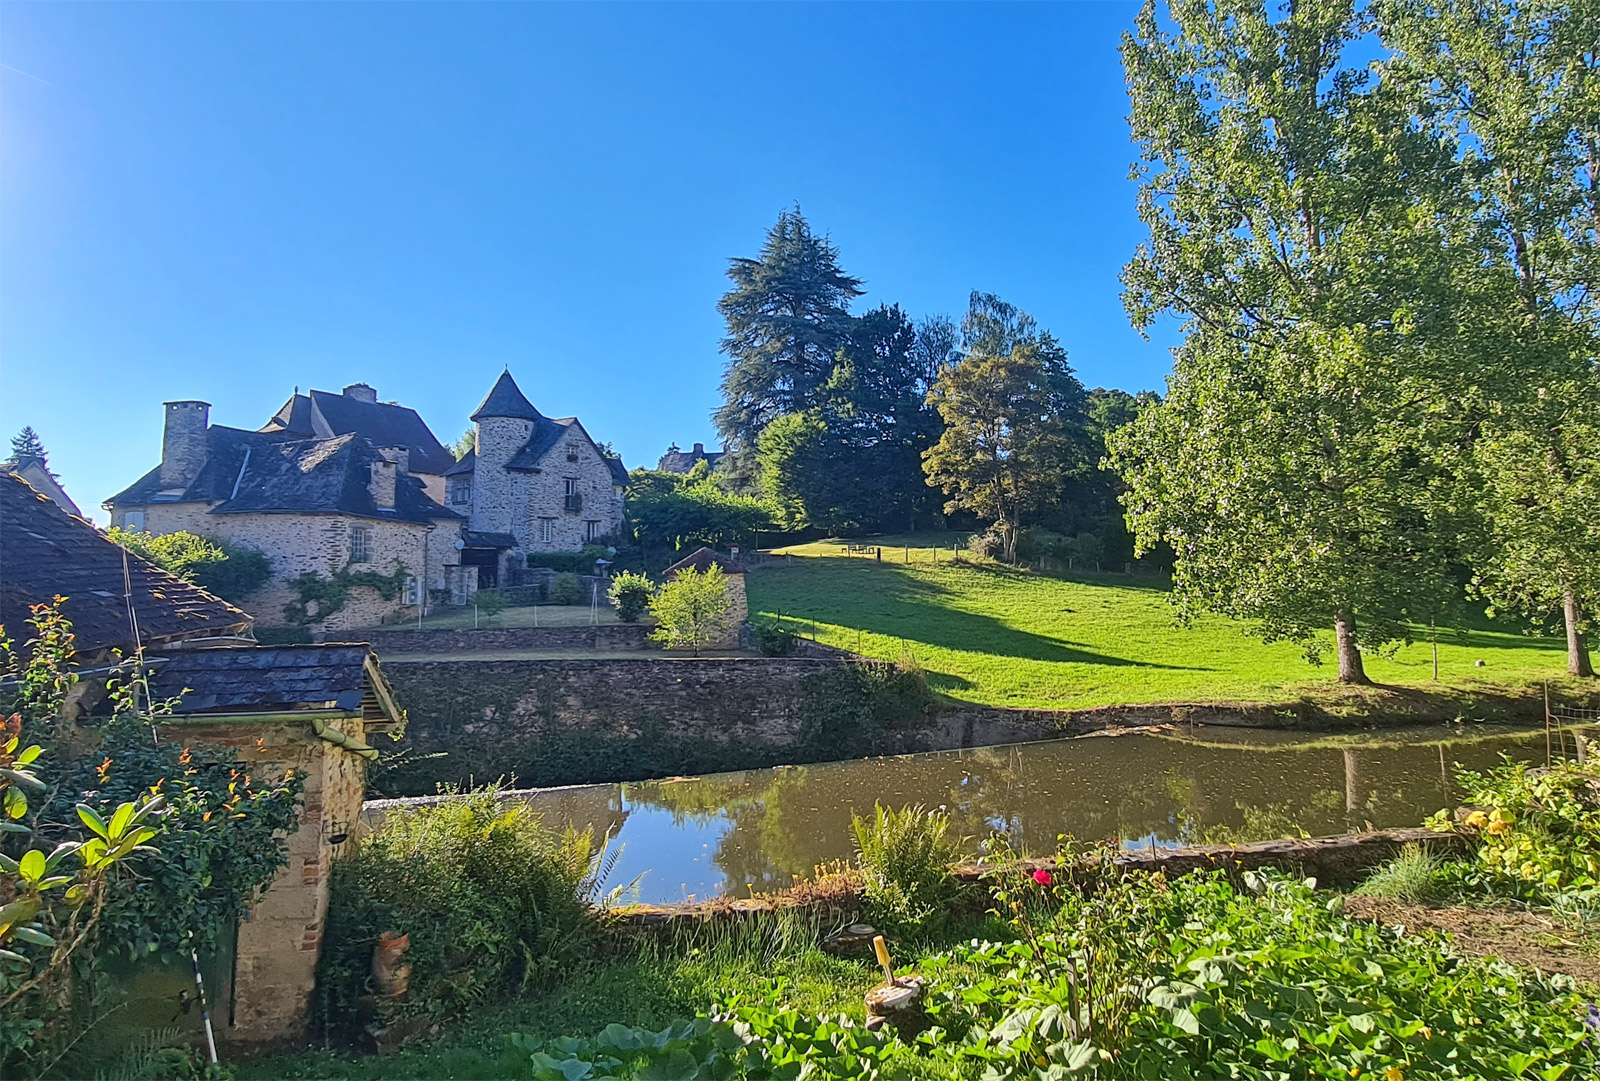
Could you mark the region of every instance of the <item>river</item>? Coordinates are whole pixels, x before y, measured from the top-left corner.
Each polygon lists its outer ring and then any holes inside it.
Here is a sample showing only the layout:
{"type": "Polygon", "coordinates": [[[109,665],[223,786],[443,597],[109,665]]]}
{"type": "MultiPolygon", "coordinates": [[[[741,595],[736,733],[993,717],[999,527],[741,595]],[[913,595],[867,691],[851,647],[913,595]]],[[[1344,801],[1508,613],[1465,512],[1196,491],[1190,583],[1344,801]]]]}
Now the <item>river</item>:
{"type": "MultiPolygon", "coordinates": [[[[1456,800],[1455,766],[1483,770],[1508,757],[1544,763],[1545,732],[1454,725],[1340,737],[1209,727],[1187,734],[1135,734],[1050,741],[623,784],[592,785],[533,791],[524,796],[550,826],[592,827],[622,849],[607,884],[635,883],[627,898],[655,904],[780,888],[828,863],[853,856],[852,813],[871,813],[875,800],[894,807],[916,803],[948,810],[969,851],[982,852],[1000,835],[1013,847],[1038,855],[1053,851],[1061,834],[1084,840],[1113,840],[1125,847],[1239,841],[1411,825],[1456,800]]],[[[1573,753],[1577,737],[1567,734],[1564,748],[1573,753]]]]}

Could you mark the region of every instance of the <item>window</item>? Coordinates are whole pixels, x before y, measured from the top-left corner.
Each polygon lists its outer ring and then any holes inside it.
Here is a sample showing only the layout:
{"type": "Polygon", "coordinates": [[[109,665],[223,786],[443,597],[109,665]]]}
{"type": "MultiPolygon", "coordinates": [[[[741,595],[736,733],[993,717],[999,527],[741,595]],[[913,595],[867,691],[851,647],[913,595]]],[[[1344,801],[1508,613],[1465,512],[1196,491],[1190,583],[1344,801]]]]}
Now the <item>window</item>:
{"type": "Polygon", "coordinates": [[[565,487],[564,494],[569,497],[578,494],[578,482],[576,478],[565,478],[564,483],[565,487]]]}
{"type": "Polygon", "coordinates": [[[366,563],[371,561],[372,537],[372,532],[370,528],[363,526],[352,526],[350,530],[350,553],[349,562],[354,563],[366,563]]]}
{"type": "Polygon", "coordinates": [[[451,481],[449,491],[449,499],[452,504],[465,504],[470,502],[471,488],[471,480],[466,478],[456,478],[451,481]]]}
{"type": "Polygon", "coordinates": [[[142,532],[145,528],[145,515],[143,511],[125,511],[122,516],[122,528],[129,531],[142,532]]]}
{"type": "Polygon", "coordinates": [[[600,522],[593,520],[587,520],[584,522],[585,530],[585,541],[595,541],[600,535],[600,522]]]}
{"type": "Polygon", "coordinates": [[[539,518],[539,525],[540,541],[548,543],[553,541],[554,518],[539,518]]]}

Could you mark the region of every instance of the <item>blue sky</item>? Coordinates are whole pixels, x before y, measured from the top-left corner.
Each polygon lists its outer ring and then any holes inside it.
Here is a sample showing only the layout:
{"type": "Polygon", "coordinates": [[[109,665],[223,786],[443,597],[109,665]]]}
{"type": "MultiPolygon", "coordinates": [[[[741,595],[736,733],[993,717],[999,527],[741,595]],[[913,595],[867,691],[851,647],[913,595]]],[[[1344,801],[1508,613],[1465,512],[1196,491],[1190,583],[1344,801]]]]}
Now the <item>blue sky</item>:
{"type": "Polygon", "coordinates": [[[258,428],[297,386],[334,390],[360,379],[419,411],[447,444],[506,364],[542,411],[580,416],[595,438],[614,441],[630,467],[653,462],[669,442],[713,441],[726,258],[755,253],[778,211],[796,202],[870,291],[857,305],[898,302],[914,315],[961,312],[970,289],[989,289],[1026,308],[1062,340],[1087,384],[1160,388],[1173,336],[1144,340],[1127,325],[1116,276],[1139,239],[1117,41],[1136,13],[1134,3],[997,5],[11,4],[0,16],[0,432],[35,426],[70,492],[87,511],[158,461],[163,399],[205,398],[215,423],[258,428]]]}

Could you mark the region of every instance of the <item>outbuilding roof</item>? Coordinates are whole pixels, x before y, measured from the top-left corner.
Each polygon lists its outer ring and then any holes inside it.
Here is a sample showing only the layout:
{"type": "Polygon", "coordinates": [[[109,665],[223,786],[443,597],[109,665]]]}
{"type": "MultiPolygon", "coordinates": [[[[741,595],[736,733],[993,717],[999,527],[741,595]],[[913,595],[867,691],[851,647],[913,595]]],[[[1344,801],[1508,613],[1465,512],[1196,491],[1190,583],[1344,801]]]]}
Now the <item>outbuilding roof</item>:
{"type": "Polygon", "coordinates": [[[702,574],[714,565],[720,567],[724,574],[744,574],[744,568],[732,560],[718,554],[708,547],[701,547],[690,555],[669,567],[663,573],[664,580],[671,580],[681,571],[691,568],[702,574]]]}
{"type": "Polygon", "coordinates": [[[363,714],[367,720],[397,723],[403,719],[371,647],[363,643],[177,649],[152,663],[149,678],[152,697],[161,699],[181,696],[175,715],[265,713],[324,710],[363,714]]]}
{"type": "Polygon", "coordinates": [[[0,474],[0,622],[19,644],[31,635],[26,625],[32,605],[48,603],[57,595],[67,598],[61,610],[72,622],[79,653],[91,653],[110,648],[130,650],[140,642],[146,645],[189,638],[235,635],[247,630],[253,620],[247,613],[121,548],[83,519],[71,516],[16,475],[0,474]],[[130,605],[139,627],[136,641],[130,617],[130,605]]]}

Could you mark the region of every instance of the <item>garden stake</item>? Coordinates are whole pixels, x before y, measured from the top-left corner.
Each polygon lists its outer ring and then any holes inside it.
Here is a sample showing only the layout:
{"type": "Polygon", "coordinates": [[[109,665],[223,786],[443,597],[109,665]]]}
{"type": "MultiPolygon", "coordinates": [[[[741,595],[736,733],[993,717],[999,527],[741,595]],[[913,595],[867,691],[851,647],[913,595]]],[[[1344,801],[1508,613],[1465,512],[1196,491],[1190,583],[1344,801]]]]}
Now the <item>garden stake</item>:
{"type": "Polygon", "coordinates": [[[892,970],[890,956],[883,935],[878,935],[873,938],[873,946],[876,957],[884,971],[887,983],[893,985],[895,981],[892,970]]]}
{"type": "Polygon", "coordinates": [[[201,969],[191,933],[191,957],[196,987],[196,993],[205,1030],[211,1063],[216,1065],[219,1061],[214,1038],[213,1028],[203,984],[201,969]]]}

